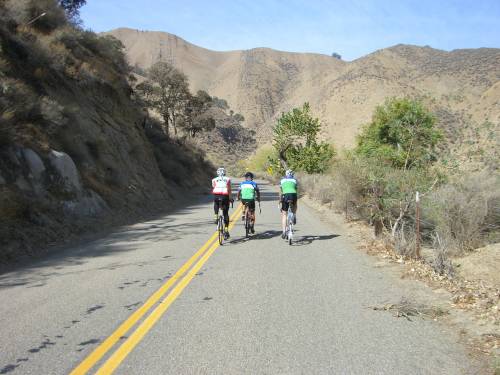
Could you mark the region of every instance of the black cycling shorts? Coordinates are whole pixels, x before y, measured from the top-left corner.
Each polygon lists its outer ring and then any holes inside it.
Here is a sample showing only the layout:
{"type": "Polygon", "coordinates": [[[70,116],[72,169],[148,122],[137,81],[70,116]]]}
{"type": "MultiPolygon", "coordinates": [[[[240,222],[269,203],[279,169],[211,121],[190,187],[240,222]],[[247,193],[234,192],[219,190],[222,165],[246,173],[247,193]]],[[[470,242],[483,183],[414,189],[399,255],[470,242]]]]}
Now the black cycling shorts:
{"type": "Polygon", "coordinates": [[[256,204],[254,199],[243,199],[240,201],[244,204],[248,204],[249,208],[252,212],[255,211],[256,204]]]}
{"type": "Polygon", "coordinates": [[[283,194],[281,202],[281,209],[284,211],[288,211],[289,205],[288,201],[292,201],[295,206],[297,202],[297,194],[295,193],[289,193],[287,194],[283,194]]]}

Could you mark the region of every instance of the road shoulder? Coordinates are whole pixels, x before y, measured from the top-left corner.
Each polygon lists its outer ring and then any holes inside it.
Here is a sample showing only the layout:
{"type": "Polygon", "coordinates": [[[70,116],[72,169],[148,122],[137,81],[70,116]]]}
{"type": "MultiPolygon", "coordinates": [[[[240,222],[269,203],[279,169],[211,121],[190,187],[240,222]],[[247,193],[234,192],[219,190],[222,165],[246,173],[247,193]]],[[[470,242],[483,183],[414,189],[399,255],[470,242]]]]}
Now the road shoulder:
{"type": "Polygon", "coordinates": [[[444,313],[437,316],[425,317],[423,313],[420,318],[429,318],[439,322],[459,336],[459,342],[466,347],[470,359],[478,369],[478,373],[495,374],[499,371],[500,355],[498,327],[498,309],[493,309],[494,316],[489,318],[477,313],[469,305],[458,303],[460,298],[464,298],[460,291],[444,278],[436,274],[432,274],[429,266],[421,262],[399,258],[386,249],[381,243],[374,240],[373,229],[365,223],[353,221],[347,221],[343,215],[334,211],[328,204],[323,204],[307,196],[303,196],[301,202],[317,212],[321,220],[339,231],[346,233],[347,240],[358,250],[371,256],[372,266],[393,279],[396,284],[404,290],[407,296],[406,301],[393,301],[382,306],[374,306],[373,309],[391,311],[396,318],[411,318],[404,314],[404,307],[406,303],[417,311],[416,307],[420,306],[421,310],[440,311],[444,313]]]}

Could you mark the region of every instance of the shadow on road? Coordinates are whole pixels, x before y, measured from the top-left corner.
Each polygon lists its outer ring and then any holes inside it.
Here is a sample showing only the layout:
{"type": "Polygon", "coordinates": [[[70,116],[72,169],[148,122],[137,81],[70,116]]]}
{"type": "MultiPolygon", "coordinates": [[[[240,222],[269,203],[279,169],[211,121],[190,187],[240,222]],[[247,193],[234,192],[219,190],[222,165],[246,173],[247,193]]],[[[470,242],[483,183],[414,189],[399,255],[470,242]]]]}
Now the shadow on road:
{"type": "Polygon", "coordinates": [[[273,230],[267,230],[269,231],[261,232],[257,232],[256,234],[252,235],[248,238],[242,237],[231,240],[229,243],[234,244],[244,243],[250,240],[258,240],[269,239],[280,236],[281,235],[281,231],[273,230]]]}
{"type": "MultiPolygon", "coordinates": [[[[44,286],[46,282],[52,278],[70,274],[87,272],[93,268],[77,268],[84,265],[92,258],[109,256],[115,253],[121,253],[133,251],[145,244],[163,242],[170,243],[183,238],[187,235],[211,233],[211,228],[207,233],[207,224],[213,223],[209,218],[201,219],[195,214],[208,212],[205,217],[212,217],[211,205],[201,212],[199,208],[211,202],[211,196],[202,196],[196,203],[180,208],[172,209],[165,213],[155,215],[146,220],[130,225],[124,225],[104,231],[74,244],[51,249],[51,254],[32,259],[27,259],[23,262],[0,268],[0,289],[25,285],[30,288],[44,286]]],[[[132,262],[116,261],[94,269],[104,271],[133,266],[141,267],[170,260],[162,257],[163,253],[155,259],[141,260],[132,262]]]]}
{"type": "Polygon", "coordinates": [[[327,240],[329,240],[341,236],[337,234],[332,234],[330,235],[318,235],[302,236],[297,238],[297,240],[292,243],[292,245],[299,246],[309,245],[310,244],[316,241],[327,240]]]}

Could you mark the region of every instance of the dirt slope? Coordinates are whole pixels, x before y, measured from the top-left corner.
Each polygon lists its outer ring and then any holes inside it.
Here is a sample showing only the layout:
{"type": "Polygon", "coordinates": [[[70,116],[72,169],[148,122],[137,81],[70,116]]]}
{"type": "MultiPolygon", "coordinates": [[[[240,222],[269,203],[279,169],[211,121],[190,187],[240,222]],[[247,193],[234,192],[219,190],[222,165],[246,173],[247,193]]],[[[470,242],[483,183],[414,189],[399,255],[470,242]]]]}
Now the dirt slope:
{"type": "Polygon", "coordinates": [[[14,260],[24,255],[40,252],[46,246],[83,233],[101,229],[104,224],[122,223],[167,207],[196,185],[204,183],[209,179],[210,166],[203,160],[201,153],[191,147],[166,139],[165,135],[144,123],[145,116],[140,105],[131,99],[132,90],[127,80],[129,72],[122,53],[114,41],[75,28],[67,21],[61,8],[52,0],[38,2],[0,3],[0,262],[14,260]],[[44,21],[31,28],[22,27],[31,13],[41,13],[37,7],[51,11],[44,21]]]}

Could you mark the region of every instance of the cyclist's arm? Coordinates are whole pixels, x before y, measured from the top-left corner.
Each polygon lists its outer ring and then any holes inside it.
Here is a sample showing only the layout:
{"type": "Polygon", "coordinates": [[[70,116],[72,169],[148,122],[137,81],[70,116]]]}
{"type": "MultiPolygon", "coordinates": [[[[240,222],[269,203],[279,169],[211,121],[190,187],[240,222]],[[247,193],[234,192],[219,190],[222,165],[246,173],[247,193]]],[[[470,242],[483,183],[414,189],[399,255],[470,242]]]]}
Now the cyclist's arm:
{"type": "Polygon", "coordinates": [[[257,185],[255,186],[256,192],[256,197],[257,201],[261,202],[260,201],[260,190],[258,186],[257,185]]]}

